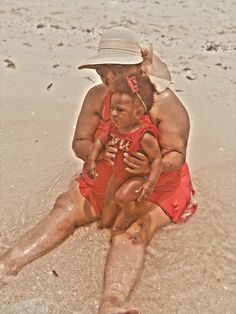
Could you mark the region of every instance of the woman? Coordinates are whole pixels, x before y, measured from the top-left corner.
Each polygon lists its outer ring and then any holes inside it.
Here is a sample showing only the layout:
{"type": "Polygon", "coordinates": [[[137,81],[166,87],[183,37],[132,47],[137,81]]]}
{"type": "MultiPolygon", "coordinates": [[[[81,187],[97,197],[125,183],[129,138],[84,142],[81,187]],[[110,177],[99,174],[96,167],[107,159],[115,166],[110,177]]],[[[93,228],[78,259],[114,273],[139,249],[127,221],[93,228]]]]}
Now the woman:
{"type": "MultiPolygon", "coordinates": [[[[108,253],[105,271],[105,280],[99,314],[118,313],[139,313],[135,310],[122,310],[121,307],[129,295],[142,269],[146,245],[158,229],[166,225],[171,221],[180,222],[193,213],[194,207],[190,207],[192,190],[188,168],[185,162],[186,152],[189,130],[189,120],[186,110],[178,99],[168,87],[170,77],[167,67],[148,49],[142,51],[136,33],[124,28],[114,28],[107,31],[101,38],[97,53],[80,66],[80,68],[94,68],[101,77],[103,83],[91,88],[85,97],[79,117],[73,141],[73,149],[77,157],[86,161],[94,140],[109,119],[109,107],[114,81],[117,76],[140,72],[144,75],[148,74],[155,85],[159,93],[155,95],[155,101],[149,114],[152,121],[158,128],[161,152],[163,159],[161,177],[159,181],[158,194],[162,199],[160,206],[150,203],[148,213],[136,221],[125,231],[113,237],[111,247],[108,253]],[[187,206],[190,210],[186,211],[187,206]]],[[[52,249],[65,239],[79,226],[93,222],[100,218],[96,210],[97,206],[102,208],[106,183],[111,174],[111,167],[103,162],[101,168],[103,174],[92,188],[86,181],[74,180],[67,191],[57,198],[52,211],[30,231],[11,249],[6,252],[0,259],[0,276],[3,280],[13,276],[28,263],[52,249]]],[[[136,174],[149,172],[149,164],[146,156],[137,152],[134,156],[127,156],[125,160],[128,172],[136,174]]],[[[112,160],[115,156],[116,150],[108,144],[106,151],[99,156],[101,160],[105,155],[112,160]]]]}
{"type": "Polygon", "coordinates": [[[149,77],[136,74],[129,77],[119,77],[115,82],[110,103],[110,120],[104,127],[102,132],[94,143],[81,177],[88,175],[92,179],[96,180],[98,176],[96,170],[98,163],[97,158],[110,139],[117,150],[116,156],[112,170],[112,174],[108,181],[104,201],[104,205],[102,209],[98,208],[101,216],[101,227],[108,227],[112,226],[114,232],[124,231],[140,216],[144,214],[143,210],[145,206],[143,202],[150,199],[154,188],[161,174],[162,166],[162,159],[157,138],[157,129],[149,119],[148,112],[151,108],[153,104],[156,91],[154,84],[150,81],[149,77]],[[124,162],[124,153],[132,154],[141,150],[148,158],[150,162],[150,170],[149,174],[139,175],[132,175],[125,170],[126,166],[124,162]]]}

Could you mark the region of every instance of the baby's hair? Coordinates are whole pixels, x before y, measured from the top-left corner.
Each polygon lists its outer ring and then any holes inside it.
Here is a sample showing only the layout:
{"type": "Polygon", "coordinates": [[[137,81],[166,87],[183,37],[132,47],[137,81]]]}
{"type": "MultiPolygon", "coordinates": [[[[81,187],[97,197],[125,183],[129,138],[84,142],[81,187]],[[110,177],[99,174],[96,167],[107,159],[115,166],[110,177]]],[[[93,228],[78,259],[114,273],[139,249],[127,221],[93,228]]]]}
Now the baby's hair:
{"type": "MultiPolygon", "coordinates": [[[[135,76],[137,82],[138,92],[138,93],[145,105],[148,111],[151,109],[154,101],[154,94],[157,92],[154,84],[153,84],[148,76],[143,76],[140,74],[134,73],[136,74],[129,75],[129,77],[133,77],[135,76]]],[[[132,91],[128,84],[128,82],[127,77],[123,76],[117,78],[114,85],[114,93],[125,94],[130,96],[133,100],[139,99],[139,102],[140,101],[139,97],[132,91]]]]}

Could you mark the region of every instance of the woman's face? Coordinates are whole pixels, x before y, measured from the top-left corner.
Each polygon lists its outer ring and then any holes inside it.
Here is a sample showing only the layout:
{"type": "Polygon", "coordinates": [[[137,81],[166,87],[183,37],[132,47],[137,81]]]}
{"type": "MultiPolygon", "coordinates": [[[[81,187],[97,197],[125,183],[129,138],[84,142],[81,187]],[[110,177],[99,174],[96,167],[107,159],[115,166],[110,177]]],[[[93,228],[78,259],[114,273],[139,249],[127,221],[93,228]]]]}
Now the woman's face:
{"type": "Polygon", "coordinates": [[[114,88],[113,86],[114,82],[117,77],[126,75],[133,74],[137,73],[139,70],[139,66],[137,65],[125,65],[111,64],[108,64],[104,65],[98,65],[95,67],[96,71],[100,76],[103,83],[104,83],[112,92],[114,88]]]}

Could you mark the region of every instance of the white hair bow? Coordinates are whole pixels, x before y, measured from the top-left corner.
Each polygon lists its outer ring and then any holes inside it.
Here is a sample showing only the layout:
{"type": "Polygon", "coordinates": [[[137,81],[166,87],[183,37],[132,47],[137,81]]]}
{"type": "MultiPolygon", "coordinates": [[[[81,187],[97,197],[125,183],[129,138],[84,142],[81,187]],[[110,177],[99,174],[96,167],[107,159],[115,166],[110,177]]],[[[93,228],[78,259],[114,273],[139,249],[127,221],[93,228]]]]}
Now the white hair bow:
{"type": "Polygon", "coordinates": [[[167,65],[161,61],[159,57],[153,52],[153,48],[152,44],[149,44],[149,46],[142,49],[142,53],[143,61],[141,65],[141,70],[150,77],[150,78],[152,82],[156,87],[157,91],[160,92],[164,91],[170,84],[171,80],[171,76],[169,71],[167,65]]]}

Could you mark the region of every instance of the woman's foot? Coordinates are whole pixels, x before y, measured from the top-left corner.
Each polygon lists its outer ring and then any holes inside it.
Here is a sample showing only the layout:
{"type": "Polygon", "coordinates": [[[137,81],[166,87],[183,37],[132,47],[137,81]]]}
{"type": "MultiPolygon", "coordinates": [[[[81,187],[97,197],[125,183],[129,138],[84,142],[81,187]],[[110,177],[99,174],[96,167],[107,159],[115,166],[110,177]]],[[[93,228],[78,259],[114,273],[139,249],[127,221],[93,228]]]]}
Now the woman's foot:
{"type": "Polygon", "coordinates": [[[119,308],[110,302],[104,302],[99,308],[98,314],[140,314],[139,310],[135,308],[127,309],[123,309],[119,307],[119,308]]]}
{"type": "Polygon", "coordinates": [[[18,272],[12,273],[10,273],[7,269],[7,268],[3,262],[1,260],[0,262],[0,287],[7,284],[8,283],[13,279],[14,279],[17,273],[18,272]]]}

